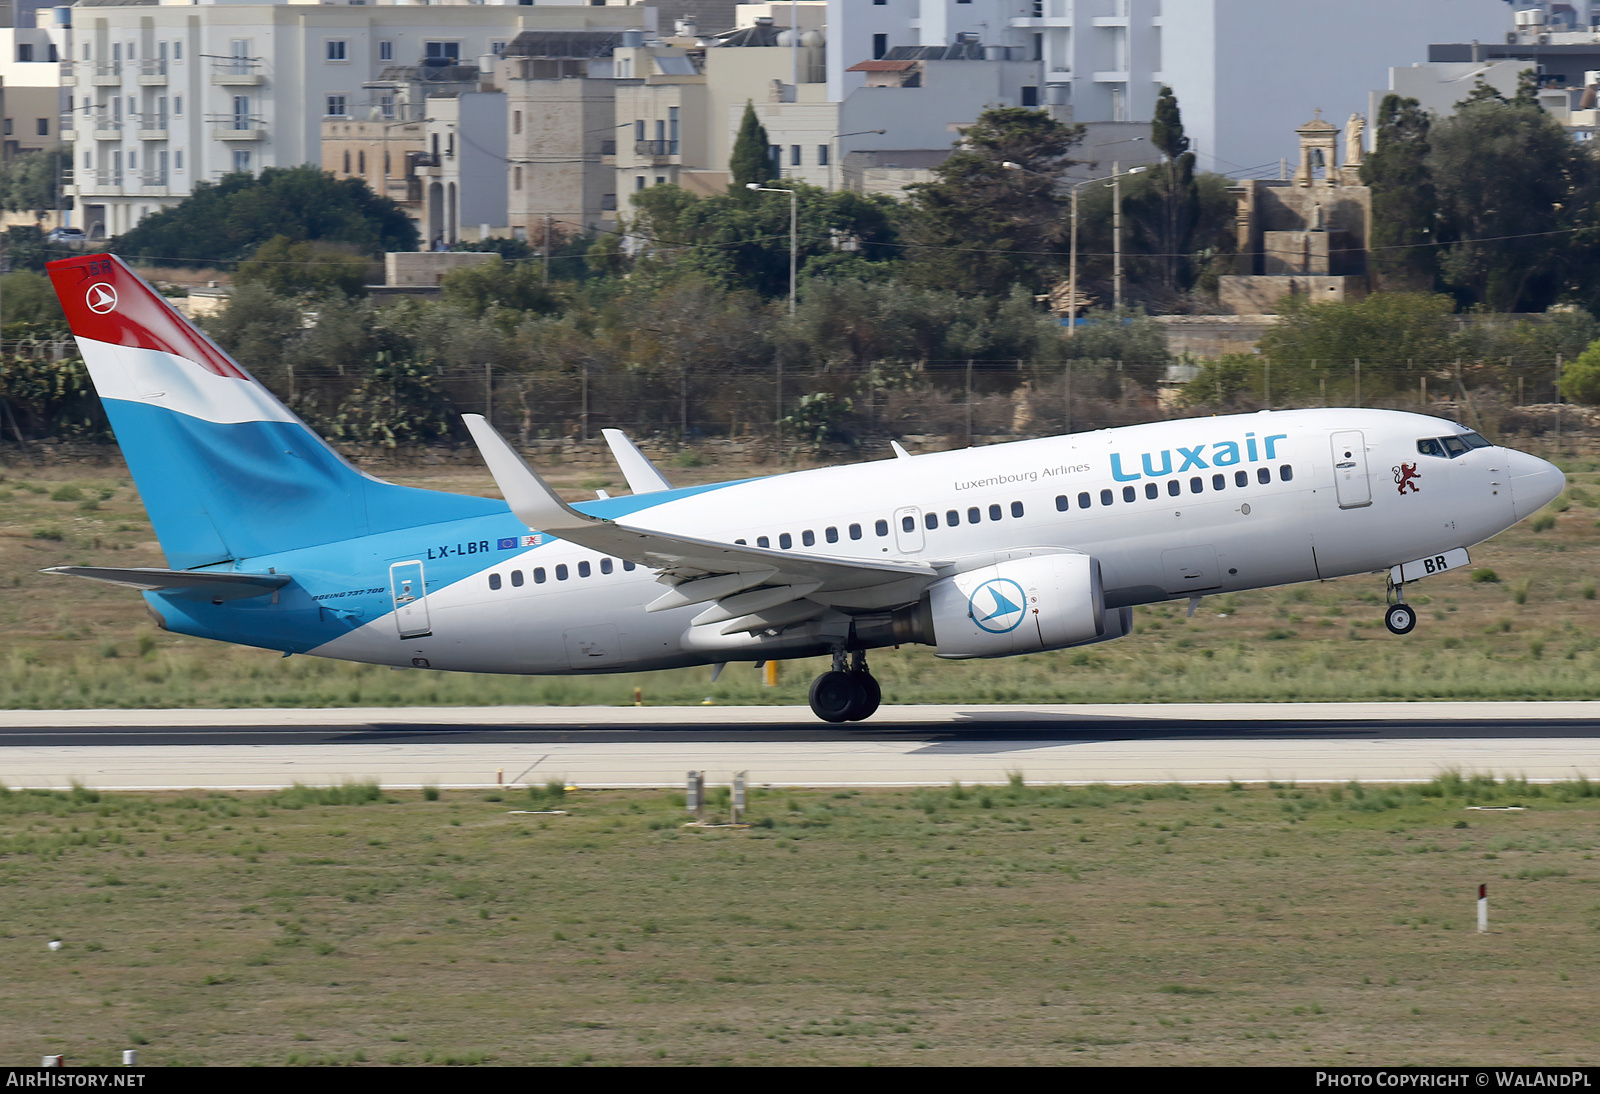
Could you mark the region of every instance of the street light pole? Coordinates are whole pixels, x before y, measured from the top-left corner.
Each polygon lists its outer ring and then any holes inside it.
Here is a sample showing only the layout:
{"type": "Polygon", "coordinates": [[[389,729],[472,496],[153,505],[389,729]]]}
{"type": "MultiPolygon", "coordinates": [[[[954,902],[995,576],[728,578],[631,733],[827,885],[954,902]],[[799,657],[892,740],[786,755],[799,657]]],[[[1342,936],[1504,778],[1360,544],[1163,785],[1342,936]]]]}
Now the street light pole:
{"type": "MultiPolygon", "coordinates": [[[[1069,314],[1068,337],[1074,337],[1078,310],[1077,282],[1078,236],[1078,204],[1079,192],[1083,187],[1096,183],[1111,181],[1114,185],[1122,177],[1142,173],[1146,168],[1137,166],[1129,171],[1083,181],[1073,184],[1071,190],[1071,219],[1069,273],[1069,314]]],[[[1002,161],[1001,168],[1008,170],[1039,174],[1012,161],[1002,161]]],[[[1120,245],[1116,253],[1117,273],[1120,278],[1120,245]]],[[[1116,288],[1116,305],[1120,310],[1120,283],[1116,288]]],[[[1120,224],[1119,219],[1113,222],[1120,224]]]]}
{"type": "Polygon", "coordinates": [[[796,314],[797,286],[797,190],[789,189],[764,187],[756,183],[746,183],[747,189],[753,191],[787,193],[790,197],[791,212],[790,219],[789,303],[789,313],[792,318],[796,314]]]}
{"type": "MultiPolygon", "coordinates": [[[[833,174],[834,162],[842,156],[842,148],[839,143],[842,138],[852,136],[873,134],[882,135],[886,134],[886,129],[878,129],[835,134],[831,140],[832,148],[832,154],[828,167],[828,190],[833,191],[833,174]]],[[[842,168],[841,163],[840,179],[843,183],[842,168]]]]}

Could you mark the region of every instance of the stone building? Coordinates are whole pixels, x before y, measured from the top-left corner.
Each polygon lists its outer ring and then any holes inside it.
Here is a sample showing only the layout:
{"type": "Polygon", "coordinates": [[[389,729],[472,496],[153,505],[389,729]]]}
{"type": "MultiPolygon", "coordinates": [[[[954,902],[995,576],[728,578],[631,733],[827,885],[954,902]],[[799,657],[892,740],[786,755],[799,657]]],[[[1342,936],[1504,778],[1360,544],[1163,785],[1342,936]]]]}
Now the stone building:
{"type": "Polygon", "coordinates": [[[1361,300],[1368,292],[1367,252],[1370,242],[1371,196],[1359,179],[1365,121],[1353,114],[1346,135],[1343,164],[1338,163],[1340,128],[1322,119],[1318,116],[1297,129],[1300,151],[1293,179],[1241,181],[1232,191],[1237,198],[1238,273],[1220,278],[1219,295],[1223,307],[1236,314],[1273,314],[1288,296],[1308,296],[1317,301],[1361,300]]]}

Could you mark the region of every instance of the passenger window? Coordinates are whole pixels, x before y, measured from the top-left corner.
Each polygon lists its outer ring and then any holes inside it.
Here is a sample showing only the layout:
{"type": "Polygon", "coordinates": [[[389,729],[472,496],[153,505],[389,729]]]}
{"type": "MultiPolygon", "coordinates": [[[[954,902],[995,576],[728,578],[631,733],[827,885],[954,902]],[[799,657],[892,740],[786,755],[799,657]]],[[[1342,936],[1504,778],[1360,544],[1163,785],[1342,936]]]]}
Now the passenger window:
{"type": "Polygon", "coordinates": [[[1219,491],[1225,489],[1226,485],[1226,476],[1220,473],[1212,475],[1212,489],[1219,491]]]}
{"type": "Polygon", "coordinates": [[[499,590],[502,586],[501,576],[497,573],[490,573],[488,583],[490,590],[495,591],[499,590]]]}
{"type": "Polygon", "coordinates": [[[1102,506],[1108,506],[1113,504],[1113,495],[1111,489],[1102,489],[1100,493],[1100,502],[1102,506]]]}
{"type": "Polygon", "coordinates": [[[1197,494],[1203,492],[1204,486],[1203,481],[1200,477],[1196,476],[1191,478],[1189,486],[1191,493],[1197,494]]]}
{"type": "Polygon", "coordinates": [[[1242,488],[1248,486],[1248,476],[1247,472],[1240,470],[1235,472],[1234,477],[1236,486],[1242,488]]]}
{"type": "Polygon", "coordinates": [[[915,526],[914,517],[907,515],[902,518],[902,527],[904,532],[910,532],[914,530],[915,526]]]}
{"type": "Polygon", "coordinates": [[[734,540],[735,544],[740,545],[747,545],[747,540],[742,538],[734,540]]]}
{"type": "Polygon", "coordinates": [[[956,527],[961,523],[959,511],[951,510],[946,512],[946,524],[950,527],[956,527]]]}
{"type": "Polygon", "coordinates": [[[1445,437],[1440,439],[1452,459],[1460,455],[1465,453],[1468,449],[1465,443],[1457,437],[1445,437]]]}
{"type": "Polygon", "coordinates": [[[939,518],[937,513],[930,512],[924,515],[924,521],[925,527],[929,530],[935,530],[939,525],[939,518]]]}
{"type": "Polygon", "coordinates": [[[1013,518],[1021,518],[1024,514],[1024,510],[1023,503],[1014,500],[1011,504],[1011,514],[1013,518]]]}
{"type": "Polygon", "coordinates": [[[779,535],[779,548],[786,550],[791,549],[793,541],[791,535],[786,532],[779,535]]]}
{"type": "Polygon", "coordinates": [[[861,540],[863,532],[860,524],[853,524],[849,525],[849,535],[852,540],[861,540]]]}
{"type": "Polygon", "coordinates": [[[1181,485],[1180,481],[1176,479],[1168,480],[1167,487],[1167,492],[1169,496],[1176,497],[1181,494],[1181,485]]]}
{"type": "Polygon", "coordinates": [[[1280,465],[1279,472],[1280,479],[1285,482],[1292,481],[1293,477],[1292,465],[1280,465]]]}
{"type": "Polygon", "coordinates": [[[1258,469],[1257,476],[1259,484],[1268,484],[1271,480],[1271,476],[1270,469],[1263,467],[1258,469]]]}
{"type": "Polygon", "coordinates": [[[981,510],[976,507],[970,507],[967,511],[967,517],[968,523],[973,524],[981,523],[982,517],[981,510]]]}
{"type": "Polygon", "coordinates": [[[1446,452],[1438,439],[1428,438],[1418,440],[1416,446],[1419,454],[1440,458],[1447,458],[1446,452]]]}
{"type": "Polygon", "coordinates": [[[522,587],[524,584],[524,576],[522,571],[518,570],[511,571],[511,584],[515,587],[522,587]]]}
{"type": "Polygon", "coordinates": [[[988,516],[991,521],[998,521],[1002,519],[1002,514],[1000,506],[996,504],[991,504],[988,508],[988,516]]]}
{"type": "Polygon", "coordinates": [[[1057,511],[1068,511],[1070,505],[1069,499],[1064,495],[1058,495],[1055,500],[1057,511]]]}
{"type": "Polygon", "coordinates": [[[1124,502],[1132,502],[1136,500],[1137,494],[1135,489],[1131,486],[1125,486],[1122,491],[1124,502]]]}
{"type": "Polygon", "coordinates": [[[546,583],[547,577],[545,569],[541,567],[536,567],[533,572],[534,580],[536,584],[546,583]]]}
{"type": "Polygon", "coordinates": [[[568,579],[569,575],[568,567],[564,564],[558,564],[555,568],[555,576],[558,581],[564,581],[568,579]]]}
{"type": "Polygon", "coordinates": [[[586,559],[578,564],[578,575],[582,578],[588,578],[591,574],[591,565],[586,559]]]}
{"type": "Polygon", "coordinates": [[[874,528],[876,536],[881,537],[886,537],[889,533],[889,526],[886,520],[880,519],[875,522],[874,528]]]}
{"type": "Polygon", "coordinates": [[[1156,499],[1159,494],[1159,489],[1155,483],[1145,483],[1145,494],[1147,499],[1156,499]]]}
{"type": "Polygon", "coordinates": [[[632,571],[636,568],[636,564],[634,562],[625,560],[623,563],[623,567],[624,571],[632,571]]]}
{"type": "Polygon", "coordinates": [[[1086,509],[1091,507],[1091,495],[1087,492],[1080,492],[1078,496],[1078,505],[1080,509],[1086,509]]]}
{"type": "Polygon", "coordinates": [[[805,530],[802,534],[802,544],[805,546],[814,546],[816,541],[814,532],[811,530],[805,530]]]}
{"type": "Polygon", "coordinates": [[[770,539],[766,536],[759,536],[757,539],[757,546],[764,548],[770,548],[770,539]]]}
{"type": "Polygon", "coordinates": [[[837,543],[839,540],[839,534],[836,526],[830,526],[825,531],[825,538],[828,543],[837,543]]]}
{"type": "Polygon", "coordinates": [[[600,565],[601,573],[607,575],[613,573],[613,560],[608,557],[601,559],[600,565]]]}

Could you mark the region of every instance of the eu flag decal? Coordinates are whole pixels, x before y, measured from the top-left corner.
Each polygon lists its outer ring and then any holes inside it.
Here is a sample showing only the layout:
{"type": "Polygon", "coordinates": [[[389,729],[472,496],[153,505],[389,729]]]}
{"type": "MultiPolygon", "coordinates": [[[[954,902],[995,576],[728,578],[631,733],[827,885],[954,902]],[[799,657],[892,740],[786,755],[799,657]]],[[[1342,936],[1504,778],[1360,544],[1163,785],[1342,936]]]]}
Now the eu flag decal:
{"type": "Polygon", "coordinates": [[[500,551],[517,549],[518,544],[518,537],[510,537],[506,538],[501,538],[497,540],[497,547],[500,551]]]}

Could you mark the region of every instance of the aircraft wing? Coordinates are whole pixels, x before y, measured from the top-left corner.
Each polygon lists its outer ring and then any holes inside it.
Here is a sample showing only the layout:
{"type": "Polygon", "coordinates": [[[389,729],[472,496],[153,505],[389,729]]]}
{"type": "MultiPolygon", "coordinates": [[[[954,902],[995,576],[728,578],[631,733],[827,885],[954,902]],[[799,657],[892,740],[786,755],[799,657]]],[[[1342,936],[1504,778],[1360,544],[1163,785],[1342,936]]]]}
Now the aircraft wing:
{"type": "Polygon", "coordinates": [[[673,587],[646,608],[651,612],[702,603],[711,605],[693,620],[697,626],[719,623],[724,634],[783,626],[823,615],[831,609],[876,611],[914,602],[939,575],[935,567],[925,561],[848,558],[727,543],[638,528],[584,514],[567,505],[481,415],[464,415],[464,420],[513,513],[530,528],[655,570],[673,587]]]}
{"type": "Polygon", "coordinates": [[[601,432],[628,484],[634,495],[671,489],[671,484],[665,477],[621,430],[608,428],[601,432]]]}

